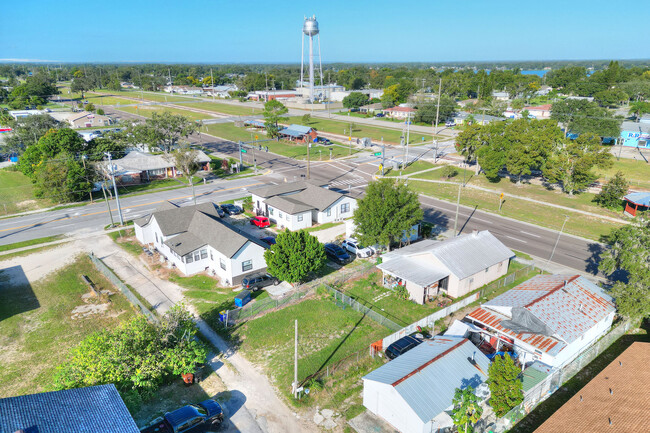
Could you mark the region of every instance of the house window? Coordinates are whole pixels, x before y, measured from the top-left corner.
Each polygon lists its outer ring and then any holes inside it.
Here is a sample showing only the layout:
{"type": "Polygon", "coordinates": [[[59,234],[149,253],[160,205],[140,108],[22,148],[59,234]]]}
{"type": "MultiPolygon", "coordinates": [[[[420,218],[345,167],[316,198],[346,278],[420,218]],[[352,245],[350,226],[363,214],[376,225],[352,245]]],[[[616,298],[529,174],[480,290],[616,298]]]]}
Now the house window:
{"type": "Polygon", "coordinates": [[[195,251],[194,254],[194,261],[199,261],[201,258],[200,252],[199,251],[195,251]]]}
{"type": "Polygon", "coordinates": [[[286,214],[286,217],[287,221],[290,221],[290,214],[286,214]]]}
{"type": "Polygon", "coordinates": [[[188,254],[190,255],[185,256],[185,263],[187,263],[188,264],[193,262],[194,260],[192,254],[188,254]]]}
{"type": "Polygon", "coordinates": [[[225,261],[221,258],[219,260],[221,269],[226,270],[226,265],[225,261]]]}
{"type": "Polygon", "coordinates": [[[283,213],[281,212],[280,211],[278,215],[280,219],[283,218],[283,213]]]}
{"type": "Polygon", "coordinates": [[[204,249],[200,251],[200,255],[201,259],[206,259],[208,256],[207,250],[205,249],[204,249]]]}
{"type": "Polygon", "coordinates": [[[486,268],[485,269],[486,274],[489,270],[489,267],[488,267],[486,268]]]}
{"type": "Polygon", "coordinates": [[[269,208],[269,215],[273,216],[274,214],[274,209],[270,207],[269,208]]]}
{"type": "Polygon", "coordinates": [[[473,284],[474,280],[473,276],[472,278],[469,279],[468,286],[471,286],[473,284]]]}
{"type": "Polygon", "coordinates": [[[214,261],[213,254],[211,250],[210,252],[210,260],[213,261],[214,261]]]}
{"type": "Polygon", "coordinates": [[[350,208],[350,204],[348,203],[345,203],[341,204],[341,213],[345,213],[349,212],[350,208]]]}
{"type": "Polygon", "coordinates": [[[329,216],[331,216],[331,208],[328,208],[327,211],[326,215],[329,216]]]}
{"type": "Polygon", "coordinates": [[[155,233],[155,237],[156,243],[159,243],[157,233],[155,233]]]}
{"type": "Polygon", "coordinates": [[[249,260],[242,262],[242,270],[243,272],[251,270],[253,266],[252,265],[252,260],[249,260]]]}
{"type": "Polygon", "coordinates": [[[299,222],[303,221],[303,216],[302,214],[297,216],[297,221],[299,222]]]}

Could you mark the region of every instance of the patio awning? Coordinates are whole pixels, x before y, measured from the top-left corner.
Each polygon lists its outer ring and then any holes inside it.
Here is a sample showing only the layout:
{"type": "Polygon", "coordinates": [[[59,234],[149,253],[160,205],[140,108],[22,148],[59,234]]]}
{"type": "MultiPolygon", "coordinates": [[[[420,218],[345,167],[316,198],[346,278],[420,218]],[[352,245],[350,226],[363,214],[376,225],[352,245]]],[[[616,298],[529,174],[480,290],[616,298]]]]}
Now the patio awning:
{"type": "Polygon", "coordinates": [[[381,263],[377,267],[383,271],[393,276],[415,284],[421,287],[427,287],[450,275],[447,271],[436,267],[431,263],[409,257],[400,257],[381,263]]]}
{"type": "Polygon", "coordinates": [[[636,193],[631,193],[624,196],[624,200],[637,205],[646,207],[650,207],[650,192],[634,192],[636,193]]]}

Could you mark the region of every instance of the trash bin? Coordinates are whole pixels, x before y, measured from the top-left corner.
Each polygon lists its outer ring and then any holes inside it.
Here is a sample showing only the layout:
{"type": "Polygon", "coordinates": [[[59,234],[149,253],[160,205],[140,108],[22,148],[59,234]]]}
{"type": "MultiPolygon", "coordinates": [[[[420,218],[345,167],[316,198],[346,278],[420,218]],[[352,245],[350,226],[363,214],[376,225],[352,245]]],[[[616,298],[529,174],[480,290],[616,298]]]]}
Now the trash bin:
{"type": "Polygon", "coordinates": [[[244,290],[237,295],[236,295],[234,299],[235,303],[236,306],[241,308],[249,302],[250,302],[251,298],[251,292],[247,290],[244,290]]]}
{"type": "Polygon", "coordinates": [[[219,321],[223,323],[225,323],[227,319],[227,314],[226,310],[221,310],[219,314],[219,321]]]}

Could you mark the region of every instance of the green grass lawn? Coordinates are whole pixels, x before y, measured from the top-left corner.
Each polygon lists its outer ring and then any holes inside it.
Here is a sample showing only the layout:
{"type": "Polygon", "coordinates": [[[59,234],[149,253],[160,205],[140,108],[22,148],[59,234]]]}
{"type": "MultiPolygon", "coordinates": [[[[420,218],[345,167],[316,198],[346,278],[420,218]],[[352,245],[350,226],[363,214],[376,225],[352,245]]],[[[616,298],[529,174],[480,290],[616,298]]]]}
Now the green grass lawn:
{"type": "MultiPolygon", "coordinates": [[[[224,123],[220,124],[212,124],[204,126],[209,134],[235,142],[240,141],[251,141],[257,133],[234,125],[234,123],[224,123]]],[[[260,143],[264,148],[268,146],[270,152],[297,159],[307,159],[307,145],[303,143],[293,143],[284,141],[269,141],[260,143]]],[[[335,158],[349,155],[350,151],[348,148],[334,145],[327,146],[319,145],[312,145],[310,158],[314,161],[330,159],[330,148],[332,157],[335,158]]],[[[251,150],[249,148],[247,153],[243,155],[244,162],[249,165],[252,165],[253,157],[253,152],[259,152],[259,149],[251,150]]],[[[360,151],[352,147],[352,155],[360,151]]],[[[266,136],[262,134],[262,139],[266,136]]]]}
{"type": "MultiPolygon", "coordinates": [[[[381,143],[382,137],[385,143],[400,144],[402,133],[399,129],[391,129],[365,125],[357,123],[352,135],[353,140],[357,138],[368,137],[372,139],[375,144],[381,143]]],[[[308,125],[320,131],[343,135],[349,134],[350,122],[316,118],[312,117],[308,125]]],[[[409,138],[409,144],[417,144],[422,142],[422,137],[426,141],[432,141],[432,134],[423,134],[411,132],[409,138]]],[[[287,117],[286,124],[292,123],[302,124],[302,116],[287,117]]]]}
{"type": "Polygon", "coordinates": [[[0,214],[3,215],[45,207],[50,204],[47,200],[35,199],[33,193],[33,185],[30,179],[19,171],[15,171],[8,169],[2,169],[0,172],[0,214]]]}
{"type": "Polygon", "coordinates": [[[138,105],[140,106],[126,107],[114,107],[122,111],[146,117],[152,117],[153,112],[169,112],[169,113],[182,115],[192,120],[199,120],[212,119],[215,117],[207,114],[194,112],[177,108],[157,105],[138,105]]]}
{"type": "Polygon", "coordinates": [[[38,238],[26,241],[19,242],[5,245],[0,245],[0,252],[20,248],[51,242],[62,239],[65,236],[61,235],[55,235],[51,236],[38,238]]]}
{"type": "Polygon", "coordinates": [[[124,229],[108,233],[107,234],[110,238],[126,251],[133,255],[136,258],[140,256],[143,252],[142,246],[134,237],[135,233],[133,227],[124,229]]]}
{"type": "Polygon", "coordinates": [[[285,395],[289,395],[293,374],[293,364],[287,360],[293,359],[294,345],[294,320],[298,320],[299,336],[299,351],[298,376],[300,380],[326,366],[334,363],[351,354],[368,347],[373,342],[389,334],[390,330],[380,325],[371,319],[349,308],[344,309],[337,306],[328,296],[315,299],[308,299],[280,310],[246,322],[232,330],[231,340],[235,341],[239,348],[246,357],[257,364],[266,368],[279,390],[285,395]]]}
{"type": "MultiPolygon", "coordinates": [[[[402,175],[409,175],[421,171],[438,167],[442,166],[434,164],[424,161],[415,161],[406,167],[406,169],[401,171],[402,175]]],[[[400,170],[394,170],[389,168],[384,170],[384,174],[387,176],[400,176],[400,170]]],[[[422,176],[424,179],[424,174],[422,176]]]]}
{"type": "Polygon", "coordinates": [[[640,187],[650,189],[650,164],[643,161],[620,158],[620,160],[613,159],[613,166],[608,169],[596,169],[599,174],[599,180],[603,183],[607,182],[610,179],[620,170],[624,173],[625,177],[630,183],[631,187],[640,187]]]}
{"type": "MultiPolygon", "coordinates": [[[[75,262],[43,279],[28,286],[9,285],[7,271],[0,271],[0,280],[4,288],[0,292],[0,345],[3,349],[0,358],[0,397],[5,397],[42,392],[52,390],[52,379],[57,366],[66,360],[69,351],[89,334],[102,329],[110,328],[134,316],[135,312],[124,296],[103,277],[85,256],[81,256],[75,262]],[[80,278],[82,274],[89,276],[99,289],[113,291],[107,310],[93,315],[73,319],[71,315],[74,308],[86,304],[81,297],[90,291],[80,278]]],[[[94,298],[88,298],[89,303],[102,303],[94,298]]]]}
{"type": "Polygon", "coordinates": [[[224,114],[246,116],[254,114],[258,114],[263,111],[261,109],[250,106],[243,106],[216,102],[196,101],[198,102],[187,103],[183,103],[182,106],[186,106],[196,108],[212,111],[224,114]]]}
{"type": "MultiPolygon", "coordinates": [[[[469,188],[461,188],[461,204],[479,209],[488,211],[512,218],[557,230],[561,229],[564,218],[564,212],[560,209],[535,204],[506,195],[501,211],[499,213],[499,196],[495,193],[476,190],[469,188]]],[[[597,240],[603,235],[608,234],[613,229],[622,225],[595,217],[567,212],[570,217],[566,224],[565,232],[591,239],[597,240]]],[[[458,191],[458,185],[438,184],[418,181],[410,179],[409,186],[419,193],[453,202],[457,201],[458,191]]],[[[439,171],[434,171],[425,174],[434,173],[439,175],[439,171]]]]}
{"type": "Polygon", "coordinates": [[[146,101],[161,102],[185,102],[195,100],[195,98],[189,97],[172,95],[164,93],[157,93],[141,92],[138,90],[121,90],[117,91],[111,90],[104,89],[100,90],[95,90],[94,93],[101,93],[118,96],[141,99],[146,101]]]}

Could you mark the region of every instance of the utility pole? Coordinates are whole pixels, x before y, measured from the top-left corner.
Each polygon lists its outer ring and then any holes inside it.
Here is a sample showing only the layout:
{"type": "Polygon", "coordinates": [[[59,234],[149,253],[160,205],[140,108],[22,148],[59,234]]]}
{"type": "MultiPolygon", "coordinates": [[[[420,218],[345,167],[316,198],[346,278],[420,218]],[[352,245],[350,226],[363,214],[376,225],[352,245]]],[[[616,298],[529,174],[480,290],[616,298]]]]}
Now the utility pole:
{"type": "Polygon", "coordinates": [[[381,175],[384,176],[385,162],[385,146],[383,143],[383,136],[382,138],[382,152],[381,175]]]}
{"type": "Polygon", "coordinates": [[[115,226],[114,225],[114,221],[112,216],[112,212],[110,206],[110,204],[108,198],[106,194],[105,184],[106,183],[102,182],[102,190],[108,209],[108,213],[110,217],[111,223],[111,227],[115,226]]]}
{"type": "Polygon", "coordinates": [[[408,157],[408,147],[410,135],[410,113],[408,113],[407,116],[407,122],[406,120],[407,127],[406,140],[404,150],[404,159],[402,163],[402,170],[406,169],[408,157]]]}
{"type": "Polygon", "coordinates": [[[441,83],[442,81],[440,77],[439,83],[439,87],[437,103],[436,119],[434,129],[434,137],[436,149],[436,152],[434,156],[434,163],[438,162],[437,161],[438,153],[438,141],[436,136],[438,131],[437,126],[439,122],[439,113],[441,94],[441,83]]]}
{"type": "MultiPolygon", "coordinates": [[[[85,161],[86,159],[86,154],[82,155],[82,160],[84,171],[85,173],[86,169],[85,161]]],[[[92,190],[92,186],[89,192],[89,196],[91,203],[93,203],[92,190]]]]}
{"type": "Polygon", "coordinates": [[[120,221],[120,225],[124,226],[124,221],[123,217],[117,189],[115,180],[114,175],[114,166],[111,161],[112,161],[111,153],[110,152],[106,152],[105,154],[108,158],[112,182],[115,194],[115,195],[118,211],[120,221]]]}
{"type": "Polygon", "coordinates": [[[240,141],[238,142],[239,146],[239,163],[240,169],[243,165],[242,150],[242,142],[240,141]]]}
{"type": "Polygon", "coordinates": [[[310,153],[311,143],[309,140],[307,144],[308,145],[307,148],[308,152],[307,153],[307,179],[310,179],[310,153]]]}
{"type": "Polygon", "coordinates": [[[459,209],[460,202],[461,188],[461,184],[459,184],[458,192],[457,205],[455,218],[454,227],[454,237],[458,236],[457,225],[458,221],[459,209]]]}
{"type": "Polygon", "coordinates": [[[564,228],[567,221],[568,221],[569,217],[568,215],[564,215],[565,219],[562,226],[555,243],[551,254],[546,264],[548,266],[554,254],[564,228]]]}
{"type": "Polygon", "coordinates": [[[294,352],[294,379],[293,388],[294,398],[297,398],[298,394],[298,320],[295,320],[295,342],[294,347],[295,345],[294,352]]]}

